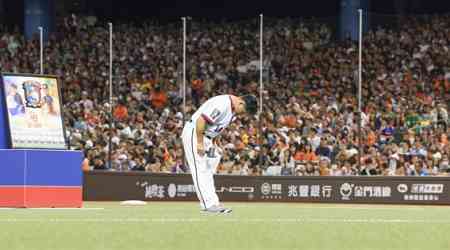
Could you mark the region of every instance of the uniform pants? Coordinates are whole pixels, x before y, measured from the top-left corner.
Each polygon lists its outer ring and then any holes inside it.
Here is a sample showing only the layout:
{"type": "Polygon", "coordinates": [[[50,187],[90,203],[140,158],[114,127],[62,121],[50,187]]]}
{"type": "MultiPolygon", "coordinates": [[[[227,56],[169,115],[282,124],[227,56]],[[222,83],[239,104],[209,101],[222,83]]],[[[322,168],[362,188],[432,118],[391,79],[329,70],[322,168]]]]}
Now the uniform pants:
{"type": "MultiPolygon", "coordinates": [[[[203,210],[215,205],[219,205],[219,199],[216,192],[214,181],[214,176],[221,158],[221,155],[216,152],[214,157],[208,157],[206,154],[202,156],[198,155],[197,150],[197,139],[195,122],[188,122],[183,129],[182,138],[186,161],[190,169],[196,193],[200,202],[200,206],[203,210]]],[[[215,147],[211,139],[204,137],[203,139],[205,151],[208,151],[211,147],[215,147]]]]}

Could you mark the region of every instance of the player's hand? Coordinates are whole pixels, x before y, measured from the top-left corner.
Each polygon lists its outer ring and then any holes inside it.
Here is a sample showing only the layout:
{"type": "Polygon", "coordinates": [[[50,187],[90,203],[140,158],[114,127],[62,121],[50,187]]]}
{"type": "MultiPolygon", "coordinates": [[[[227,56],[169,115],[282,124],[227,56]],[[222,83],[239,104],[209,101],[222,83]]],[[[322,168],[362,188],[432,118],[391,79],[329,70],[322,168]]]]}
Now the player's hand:
{"type": "Polygon", "coordinates": [[[205,151],[203,143],[198,143],[197,146],[197,151],[198,155],[202,156],[202,158],[205,154],[205,151]]]}
{"type": "Polygon", "coordinates": [[[220,139],[216,137],[215,139],[214,137],[213,144],[214,144],[216,148],[222,148],[222,143],[220,139]]]}

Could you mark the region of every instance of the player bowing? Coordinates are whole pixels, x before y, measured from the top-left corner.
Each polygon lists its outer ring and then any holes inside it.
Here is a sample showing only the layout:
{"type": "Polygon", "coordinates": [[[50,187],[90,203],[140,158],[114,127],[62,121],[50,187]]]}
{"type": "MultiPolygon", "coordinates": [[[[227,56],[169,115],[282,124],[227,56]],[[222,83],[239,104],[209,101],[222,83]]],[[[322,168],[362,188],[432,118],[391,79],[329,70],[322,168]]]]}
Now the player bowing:
{"type": "Polygon", "coordinates": [[[232,210],[221,205],[215,189],[214,180],[214,174],[221,158],[221,155],[212,140],[219,135],[233,120],[234,116],[247,113],[251,114],[255,114],[257,110],[257,100],[255,96],[251,95],[247,95],[239,97],[232,95],[220,95],[211,98],[204,103],[200,107],[192,116],[190,121],[185,124],[182,134],[183,145],[186,159],[192,176],[197,196],[200,201],[200,205],[203,211],[213,213],[230,213],[232,210]]]}

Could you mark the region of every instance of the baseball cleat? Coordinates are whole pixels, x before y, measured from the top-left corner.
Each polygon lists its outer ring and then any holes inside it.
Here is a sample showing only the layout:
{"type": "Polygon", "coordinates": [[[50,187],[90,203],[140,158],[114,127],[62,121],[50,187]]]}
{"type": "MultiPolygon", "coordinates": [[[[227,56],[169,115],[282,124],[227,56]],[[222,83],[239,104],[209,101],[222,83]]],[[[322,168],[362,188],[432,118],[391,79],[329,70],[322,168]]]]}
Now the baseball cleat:
{"type": "Polygon", "coordinates": [[[201,211],[207,213],[224,214],[228,214],[232,212],[232,209],[221,207],[223,206],[216,205],[214,205],[206,209],[204,209],[201,211]]]}

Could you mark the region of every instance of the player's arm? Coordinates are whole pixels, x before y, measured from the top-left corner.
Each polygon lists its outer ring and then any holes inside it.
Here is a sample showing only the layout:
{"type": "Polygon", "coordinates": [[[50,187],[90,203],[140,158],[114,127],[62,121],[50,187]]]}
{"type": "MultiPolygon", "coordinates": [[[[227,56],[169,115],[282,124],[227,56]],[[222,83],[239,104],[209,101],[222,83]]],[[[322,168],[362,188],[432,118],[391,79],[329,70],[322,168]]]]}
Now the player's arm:
{"type": "Polygon", "coordinates": [[[202,156],[203,156],[205,152],[203,139],[205,130],[206,130],[207,123],[203,116],[199,116],[196,122],[196,126],[197,144],[197,153],[202,156]]]}

